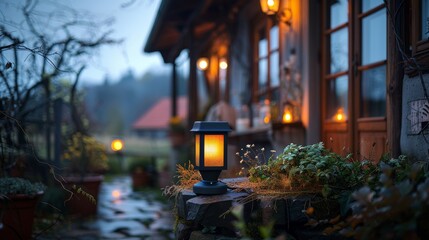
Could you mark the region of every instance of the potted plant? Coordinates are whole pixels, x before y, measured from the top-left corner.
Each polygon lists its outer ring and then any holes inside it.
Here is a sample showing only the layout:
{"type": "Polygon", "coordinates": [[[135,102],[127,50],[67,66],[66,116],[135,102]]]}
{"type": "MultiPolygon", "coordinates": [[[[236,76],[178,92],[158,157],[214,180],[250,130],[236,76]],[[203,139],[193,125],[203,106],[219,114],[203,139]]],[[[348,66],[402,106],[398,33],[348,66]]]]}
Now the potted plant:
{"type": "Polygon", "coordinates": [[[66,199],[66,205],[70,214],[85,217],[96,214],[97,210],[96,201],[97,203],[100,185],[103,179],[103,174],[107,169],[107,158],[106,147],[101,143],[97,141],[94,137],[78,132],[72,134],[68,140],[63,154],[64,176],[64,182],[66,187],[73,192],[69,199],[66,199]]]}
{"type": "Polygon", "coordinates": [[[170,117],[169,123],[168,134],[172,148],[176,148],[184,145],[185,141],[186,133],[186,129],[184,124],[182,120],[179,116],[175,116],[171,118],[170,117]]]}
{"type": "Polygon", "coordinates": [[[132,158],[128,166],[128,170],[131,176],[132,180],[132,186],[134,190],[135,190],[146,187],[154,187],[157,174],[155,167],[155,158],[153,157],[147,158],[149,157],[140,157],[136,158],[132,158]]]}
{"type": "Polygon", "coordinates": [[[15,178],[5,177],[0,179],[0,217],[1,215],[0,236],[1,239],[31,239],[33,222],[36,205],[45,188],[44,184],[38,183],[31,183],[30,181],[20,178],[15,178]]]}
{"type": "MultiPolygon", "coordinates": [[[[14,102],[12,97],[1,97],[0,100],[0,239],[31,239],[33,222],[36,205],[45,188],[44,184],[38,183],[34,183],[19,177],[13,176],[24,176],[24,168],[28,160],[36,158],[36,153],[32,152],[33,146],[28,140],[26,136],[26,123],[23,118],[19,120],[15,116],[20,114],[22,110],[20,103],[14,102]]],[[[29,174],[34,177],[34,171],[29,174]]]]}

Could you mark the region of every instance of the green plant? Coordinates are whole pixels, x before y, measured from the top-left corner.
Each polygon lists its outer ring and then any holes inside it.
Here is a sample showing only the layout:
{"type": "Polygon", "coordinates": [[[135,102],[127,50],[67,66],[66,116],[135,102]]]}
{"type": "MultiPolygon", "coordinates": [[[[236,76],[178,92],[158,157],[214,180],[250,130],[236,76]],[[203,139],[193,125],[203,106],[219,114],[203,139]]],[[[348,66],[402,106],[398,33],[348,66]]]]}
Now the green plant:
{"type": "MultiPolygon", "coordinates": [[[[345,157],[343,157],[326,149],[322,143],[305,146],[293,144],[288,145],[281,154],[276,157],[271,156],[266,164],[259,164],[259,162],[251,159],[258,159],[265,149],[260,151],[248,150],[244,152],[241,162],[246,163],[253,160],[248,171],[249,181],[262,183],[269,188],[274,188],[286,185],[291,190],[308,190],[316,192],[321,192],[324,197],[340,194],[343,191],[347,191],[358,188],[364,184],[373,181],[373,174],[377,171],[375,166],[368,161],[353,161],[350,154],[345,157]]],[[[249,150],[253,146],[247,145],[249,150]]]]}
{"type": "Polygon", "coordinates": [[[103,144],[99,142],[93,137],[78,132],[73,134],[67,142],[65,150],[63,156],[64,164],[68,172],[74,174],[78,173],[82,174],[87,173],[93,173],[104,172],[108,168],[106,148],[103,144]]]}
{"type": "Polygon", "coordinates": [[[29,181],[25,179],[19,178],[13,178],[7,177],[5,178],[0,178],[0,200],[2,197],[9,196],[18,195],[22,194],[27,195],[31,195],[29,196],[35,195],[45,190],[46,186],[41,183],[32,183],[29,181]]]}
{"type": "Polygon", "coordinates": [[[429,178],[428,174],[424,172],[421,164],[408,165],[404,168],[398,168],[398,160],[394,159],[387,163],[380,163],[381,173],[379,179],[380,186],[372,188],[368,186],[363,187],[353,193],[353,198],[357,201],[353,204],[356,211],[345,221],[340,222],[334,226],[327,229],[328,232],[339,231],[347,236],[359,239],[429,239],[429,205],[429,178]]]}

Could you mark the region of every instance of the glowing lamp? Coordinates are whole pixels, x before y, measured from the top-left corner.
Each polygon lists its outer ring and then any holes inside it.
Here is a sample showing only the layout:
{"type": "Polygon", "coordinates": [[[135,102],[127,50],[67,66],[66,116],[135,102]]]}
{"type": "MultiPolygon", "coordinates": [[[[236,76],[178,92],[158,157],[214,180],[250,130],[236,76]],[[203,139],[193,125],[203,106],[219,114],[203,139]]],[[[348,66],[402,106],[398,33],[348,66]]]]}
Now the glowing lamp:
{"type": "Polygon", "coordinates": [[[339,108],[335,114],[334,119],[334,120],[338,122],[342,122],[346,120],[346,116],[344,112],[343,108],[339,108]]]}
{"type": "Polygon", "coordinates": [[[196,121],[191,130],[195,135],[195,168],[200,171],[203,180],[197,183],[193,187],[194,193],[200,195],[213,195],[225,193],[227,190],[227,186],[223,183],[218,181],[218,178],[222,170],[227,169],[227,133],[232,130],[227,122],[208,122],[196,121]]]}
{"type": "Polygon", "coordinates": [[[283,113],[282,122],[285,123],[291,123],[293,121],[292,112],[291,112],[288,110],[287,110],[283,113]]]}
{"type": "Polygon", "coordinates": [[[263,12],[268,15],[272,15],[276,14],[279,10],[280,2],[280,0],[260,0],[260,4],[262,12],[263,12]]]}
{"type": "Polygon", "coordinates": [[[221,69],[227,69],[228,68],[228,64],[226,60],[225,59],[221,59],[219,63],[220,70],[221,69]]]}
{"type": "Polygon", "coordinates": [[[203,70],[203,71],[207,69],[209,64],[209,62],[208,58],[200,58],[199,60],[198,58],[197,65],[198,69],[203,70]]]}
{"type": "Polygon", "coordinates": [[[296,104],[291,103],[293,102],[287,101],[284,106],[283,109],[282,120],[281,118],[282,123],[290,123],[299,122],[301,118],[300,117],[300,107],[296,104]]]}
{"type": "Polygon", "coordinates": [[[111,143],[111,149],[115,152],[121,151],[123,149],[124,145],[123,141],[119,139],[114,139],[111,143]]]}

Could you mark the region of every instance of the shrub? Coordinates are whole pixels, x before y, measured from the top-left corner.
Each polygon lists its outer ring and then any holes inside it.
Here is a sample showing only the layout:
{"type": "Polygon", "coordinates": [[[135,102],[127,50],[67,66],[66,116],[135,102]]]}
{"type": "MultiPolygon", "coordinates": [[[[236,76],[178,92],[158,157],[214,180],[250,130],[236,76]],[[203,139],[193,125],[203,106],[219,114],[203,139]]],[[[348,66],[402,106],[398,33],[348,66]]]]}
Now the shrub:
{"type": "Polygon", "coordinates": [[[46,186],[41,183],[32,183],[29,181],[25,179],[19,178],[13,178],[7,177],[5,178],[0,178],[0,195],[1,197],[6,196],[23,194],[28,195],[35,195],[40,192],[45,190],[46,186]]]}

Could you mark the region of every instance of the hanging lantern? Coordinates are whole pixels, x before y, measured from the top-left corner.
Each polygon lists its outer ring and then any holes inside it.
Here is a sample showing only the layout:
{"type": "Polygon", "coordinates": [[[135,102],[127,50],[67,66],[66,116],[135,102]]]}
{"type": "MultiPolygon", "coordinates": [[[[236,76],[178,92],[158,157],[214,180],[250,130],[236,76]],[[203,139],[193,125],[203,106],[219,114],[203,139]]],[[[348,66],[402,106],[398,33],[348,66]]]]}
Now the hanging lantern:
{"type": "Polygon", "coordinates": [[[196,121],[191,130],[195,135],[195,168],[200,171],[203,180],[197,183],[193,187],[194,194],[205,195],[213,195],[225,193],[227,190],[227,186],[223,183],[219,182],[218,178],[222,170],[227,169],[227,133],[232,130],[227,122],[208,122],[196,121]]]}
{"type": "Polygon", "coordinates": [[[260,4],[262,12],[263,12],[268,15],[272,15],[276,14],[279,10],[280,2],[280,0],[260,0],[260,4]]]}
{"type": "Polygon", "coordinates": [[[220,58],[219,67],[219,68],[224,70],[228,68],[228,64],[226,60],[227,59],[222,58],[221,60],[220,58]]]}
{"type": "Polygon", "coordinates": [[[198,69],[202,70],[203,71],[207,69],[209,64],[209,62],[208,58],[202,57],[204,58],[199,58],[197,62],[197,65],[198,69]]]}

